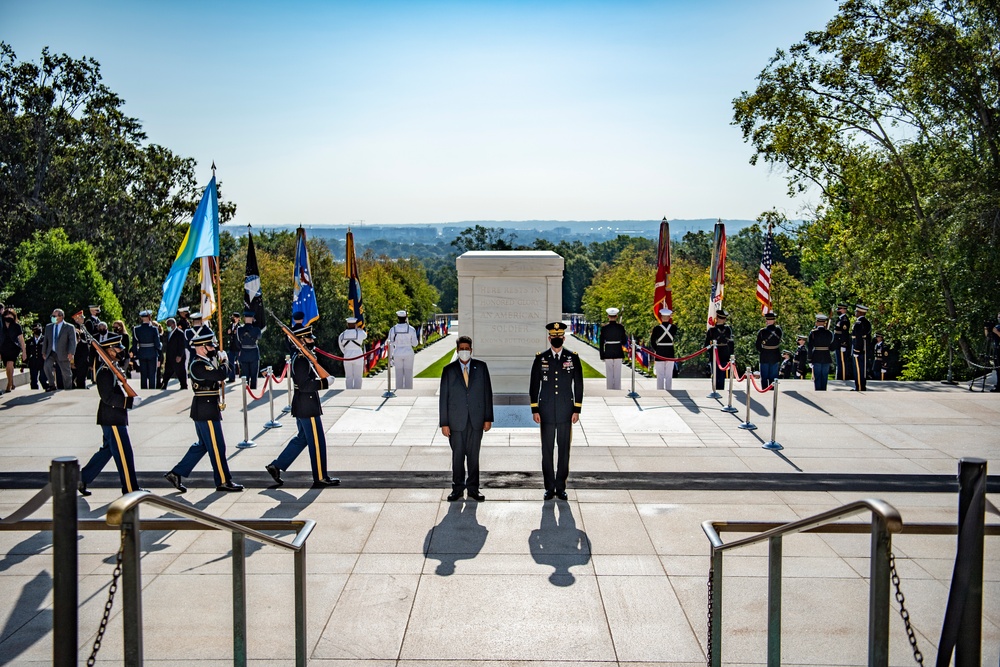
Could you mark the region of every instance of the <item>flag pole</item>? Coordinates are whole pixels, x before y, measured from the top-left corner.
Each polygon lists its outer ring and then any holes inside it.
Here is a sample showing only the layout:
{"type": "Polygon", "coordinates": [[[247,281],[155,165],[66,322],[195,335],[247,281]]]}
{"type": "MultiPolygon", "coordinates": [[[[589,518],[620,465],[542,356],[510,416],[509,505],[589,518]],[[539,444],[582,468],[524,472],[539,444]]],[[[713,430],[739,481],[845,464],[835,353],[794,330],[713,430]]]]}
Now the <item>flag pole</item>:
{"type": "MultiPolygon", "coordinates": [[[[220,255],[214,257],[211,263],[213,276],[216,288],[216,311],[218,330],[219,348],[224,350],[224,339],[222,313],[222,299],[220,269],[220,265],[221,249],[220,255]]],[[[226,406],[225,397],[225,390],[226,382],[220,383],[220,410],[225,410],[226,406]]],[[[216,173],[216,167],[214,160],[211,167],[213,174],[213,182],[215,181],[216,173]]],[[[227,362],[232,363],[228,358],[227,362]]]]}

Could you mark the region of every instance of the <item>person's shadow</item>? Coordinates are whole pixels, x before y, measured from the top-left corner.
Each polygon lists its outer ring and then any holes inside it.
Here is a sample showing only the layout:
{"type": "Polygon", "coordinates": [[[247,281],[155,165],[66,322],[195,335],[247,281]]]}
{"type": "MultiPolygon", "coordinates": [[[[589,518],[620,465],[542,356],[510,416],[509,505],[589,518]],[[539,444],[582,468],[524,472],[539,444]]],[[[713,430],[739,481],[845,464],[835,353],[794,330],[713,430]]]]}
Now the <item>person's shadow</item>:
{"type": "Polygon", "coordinates": [[[578,530],[568,502],[563,501],[555,502],[548,501],[543,503],[542,514],[539,528],[532,531],[529,537],[529,549],[536,563],[552,566],[556,570],[548,577],[551,584],[558,586],[569,586],[575,584],[575,577],[570,571],[570,567],[588,564],[591,557],[591,546],[588,536],[584,531],[578,530]],[[555,514],[557,505],[559,510],[558,521],[555,514]]]}
{"type": "Polygon", "coordinates": [[[454,574],[457,560],[476,558],[483,547],[489,532],[486,527],[478,523],[476,514],[479,502],[450,502],[448,512],[441,522],[430,530],[425,539],[423,552],[425,557],[440,561],[435,571],[436,575],[447,576],[454,574]]]}

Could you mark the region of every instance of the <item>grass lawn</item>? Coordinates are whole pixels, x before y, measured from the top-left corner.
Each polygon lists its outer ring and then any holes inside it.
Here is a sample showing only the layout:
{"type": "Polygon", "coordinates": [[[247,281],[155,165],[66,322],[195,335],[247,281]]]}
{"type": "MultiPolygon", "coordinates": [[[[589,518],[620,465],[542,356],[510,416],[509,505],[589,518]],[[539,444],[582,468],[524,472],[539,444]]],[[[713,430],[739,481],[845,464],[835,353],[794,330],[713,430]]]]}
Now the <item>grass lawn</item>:
{"type": "Polygon", "coordinates": [[[422,371],[416,374],[414,377],[419,378],[440,378],[444,367],[451,362],[455,352],[454,348],[449,348],[449,350],[439,359],[431,365],[422,371]]]}
{"type": "Polygon", "coordinates": [[[585,379],[592,378],[603,378],[606,376],[597,370],[587,363],[581,358],[580,361],[582,365],[583,369],[583,376],[585,379]]]}

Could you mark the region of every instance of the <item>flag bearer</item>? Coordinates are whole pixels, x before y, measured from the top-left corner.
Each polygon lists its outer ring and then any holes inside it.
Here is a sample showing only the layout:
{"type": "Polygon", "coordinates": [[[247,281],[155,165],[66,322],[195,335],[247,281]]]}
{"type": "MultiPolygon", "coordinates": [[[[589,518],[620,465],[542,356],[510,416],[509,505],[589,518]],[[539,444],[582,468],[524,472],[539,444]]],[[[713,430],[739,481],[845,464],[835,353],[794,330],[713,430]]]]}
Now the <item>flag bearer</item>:
{"type": "Polygon", "coordinates": [[[261,328],[256,325],[255,318],[255,313],[252,309],[248,309],[243,312],[244,322],[238,329],[237,336],[240,346],[238,359],[242,375],[248,379],[250,389],[256,389],[260,363],[260,355],[258,343],[262,335],[261,328]]]}
{"type": "Polygon", "coordinates": [[[339,335],[338,344],[345,359],[344,363],[346,384],[346,389],[361,389],[364,372],[363,344],[367,336],[366,330],[357,328],[357,319],[353,317],[346,318],[347,328],[339,335]],[[356,359],[349,359],[353,357],[360,357],[356,359]]]}
{"type": "Polygon", "coordinates": [[[855,391],[866,391],[867,365],[868,356],[871,352],[871,325],[866,316],[869,308],[861,304],[857,304],[855,308],[856,318],[851,333],[853,344],[855,391]]]}
{"type": "Polygon", "coordinates": [[[623,347],[627,342],[628,338],[625,329],[617,320],[620,310],[616,308],[605,309],[609,320],[601,329],[599,339],[599,348],[600,358],[605,361],[606,389],[621,389],[621,378],[622,360],[625,356],[623,347]]]}
{"type": "MultiPolygon", "coordinates": [[[[674,343],[678,331],[677,326],[672,321],[672,309],[664,308],[659,311],[661,323],[652,329],[649,340],[653,352],[660,357],[676,358],[674,343]]],[[[657,380],[657,389],[671,390],[674,365],[675,362],[656,359],[655,364],[655,372],[657,380]]]]}

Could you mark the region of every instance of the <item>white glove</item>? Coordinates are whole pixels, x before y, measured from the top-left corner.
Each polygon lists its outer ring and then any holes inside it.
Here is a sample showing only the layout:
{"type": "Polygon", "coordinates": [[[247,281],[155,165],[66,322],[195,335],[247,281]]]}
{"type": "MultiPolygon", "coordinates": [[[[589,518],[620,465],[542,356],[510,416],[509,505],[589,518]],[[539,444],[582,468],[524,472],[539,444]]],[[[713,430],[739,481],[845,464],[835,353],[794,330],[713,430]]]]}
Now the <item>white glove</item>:
{"type": "Polygon", "coordinates": [[[220,350],[218,353],[218,358],[220,361],[220,363],[227,363],[228,359],[228,357],[225,351],[220,350]]]}
{"type": "Polygon", "coordinates": [[[144,400],[142,396],[138,396],[133,397],[133,407],[138,407],[143,401],[144,400]]]}

